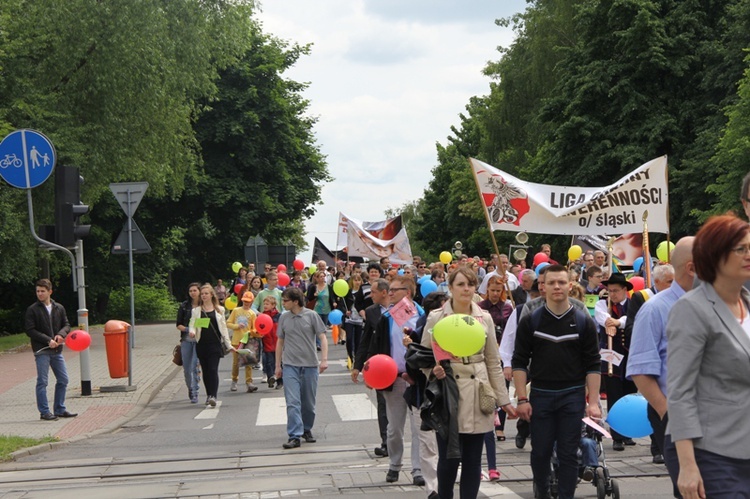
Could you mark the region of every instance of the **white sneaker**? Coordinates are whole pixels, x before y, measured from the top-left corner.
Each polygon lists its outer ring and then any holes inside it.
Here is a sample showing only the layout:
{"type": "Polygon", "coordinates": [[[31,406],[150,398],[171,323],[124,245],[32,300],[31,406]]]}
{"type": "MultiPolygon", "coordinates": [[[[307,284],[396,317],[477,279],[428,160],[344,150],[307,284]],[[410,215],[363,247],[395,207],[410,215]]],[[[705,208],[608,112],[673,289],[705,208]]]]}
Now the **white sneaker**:
{"type": "Polygon", "coordinates": [[[215,398],[213,397],[209,397],[208,402],[209,406],[211,407],[215,407],[217,404],[217,402],[215,398]]]}
{"type": "Polygon", "coordinates": [[[237,391],[237,381],[232,381],[230,389],[232,391],[237,391]]]}

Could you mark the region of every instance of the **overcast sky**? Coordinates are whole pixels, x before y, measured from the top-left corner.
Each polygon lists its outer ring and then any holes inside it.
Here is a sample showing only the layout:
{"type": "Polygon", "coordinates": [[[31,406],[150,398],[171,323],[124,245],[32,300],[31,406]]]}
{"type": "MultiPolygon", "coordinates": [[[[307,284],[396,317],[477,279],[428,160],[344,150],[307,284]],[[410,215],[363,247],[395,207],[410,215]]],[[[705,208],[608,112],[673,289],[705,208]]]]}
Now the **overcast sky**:
{"type": "Polygon", "coordinates": [[[498,46],[508,46],[513,40],[512,30],[496,26],[495,20],[525,10],[526,0],[265,0],[257,17],[263,23],[264,31],[282,39],[312,46],[311,55],[302,58],[285,76],[310,85],[304,95],[311,103],[309,113],[319,119],[314,131],[334,180],[322,187],[323,204],[317,206],[316,215],[306,222],[308,250],[298,256],[310,263],[312,244],[316,236],[331,249],[335,250],[337,217],[339,212],[364,221],[382,220],[386,209],[399,207],[422,196],[436,164],[436,143],[445,143],[451,127],[459,125],[459,116],[472,96],[488,94],[490,80],[481,74],[486,62],[499,59],[498,46]]]}

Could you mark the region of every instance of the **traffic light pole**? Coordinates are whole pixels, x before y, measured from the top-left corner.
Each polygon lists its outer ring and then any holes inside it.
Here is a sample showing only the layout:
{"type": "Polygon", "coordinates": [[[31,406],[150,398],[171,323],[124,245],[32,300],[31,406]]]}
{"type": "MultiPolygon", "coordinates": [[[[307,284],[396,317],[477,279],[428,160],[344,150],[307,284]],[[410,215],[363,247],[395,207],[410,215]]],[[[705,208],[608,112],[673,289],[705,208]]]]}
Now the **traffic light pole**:
{"type": "Polygon", "coordinates": [[[74,292],[78,290],[76,270],[76,259],[71,251],[64,247],[43,239],[36,234],[34,223],[33,201],[32,200],[31,189],[27,189],[27,196],[29,215],[31,233],[35,240],[41,244],[64,252],[69,255],[71,261],[73,286],[74,292]]]}
{"type": "MultiPolygon", "coordinates": [[[[43,239],[36,234],[34,223],[33,201],[32,200],[31,189],[27,189],[27,195],[30,225],[31,233],[35,240],[41,244],[67,253],[71,259],[72,269],[71,277],[72,277],[74,291],[78,293],[79,308],[77,312],[78,320],[78,328],[88,332],[88,311],[86,308],[84,265],[83,254],[83,243],[80,239],[77,242],[75,255],[68,249],[64,247],[43,239]]],[[[89,349],[87,348],[80,352],[81,391],[83,396],[88,396],[92,395],[91,383],[89,349]]]]}
{"type": "MultiPolygon", "coordinates": [[[[89,332],[88,310],[86,307],[86,303],[83,240],[78,240],[76,246],[76,271],[78,287],[77,289],[78,299],[78,308],[77,312],[78,322],[78,329],[89,332]]],[[[80,352],[80,368],[81,386],[82,396],[88,396],[92,395],[90,366],[90,349],[87,348],[80,352]]]]}

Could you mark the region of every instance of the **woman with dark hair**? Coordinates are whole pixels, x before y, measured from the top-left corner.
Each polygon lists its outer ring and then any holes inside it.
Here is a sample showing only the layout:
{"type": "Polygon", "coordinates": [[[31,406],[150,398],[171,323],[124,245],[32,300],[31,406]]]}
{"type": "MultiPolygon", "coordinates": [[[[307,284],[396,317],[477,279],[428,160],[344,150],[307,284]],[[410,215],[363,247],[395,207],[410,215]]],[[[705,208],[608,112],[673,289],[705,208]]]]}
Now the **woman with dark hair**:
{"type": "Polygon", "coordinates": [[[747,497],[750,487],[750,389],[750,293],[742,286],[750,277],[750,225],[733,215],[710,217],[696,235],[693,246],[693,263],[697,277],[703,282],[672,305],[667,324],[667,381],[668,421],[665,445],[665,459],[671,476],[684,498],[711,497],[747,497]]]}
{"type": "Polygon", "coordinates": [[[328,325],[328,315],[333,309],[337,308],[335,297],[332,287],[326,283],[326,277],[324,271],[317,271],[313,276],[313,281],[307,291],[306,297],[308,302],[315,301],[314,310],[321,318],[324,324],[328,325]]]}
{"type": "Polygon", "coordinates": [[[229,292],[234,292],[235,286],[238,284],[244,285],[247,283],[248,277],[247,278],[248,272],[245,267],[241,267],[238,272],[237,275],[233,281],[229,292]]]}
{"type": "Polygon", "coordinates": [[[200,289],[200,304],[192,309],[189,330],[189,336],[197,343],[196,350],[202,368],[204,385],[207,393],[206,406],[216,407],[219,382],[218,367],[225,350],[237,351],[231,345],[223,309],[219,303],[213,287],[209,284],[204,284],[200,289]],[[203,324],[206,321],[208,325],[203,324]]]}
{"type": "MultiPolygon", "coordinates": [[[[448,281],[451,297],[442,307],[429,314],[420,344],[436,350],[432,335],[432,329],[442,319],[454,314],[467,314],[481,324],[485,334],[484,347],[473,356],[460,358],[452,356],[448,359],[459,393],[457,413],[458,443],[461,458],[448,458],[448,441],[437,435],[439,454],[438,468],[438,496],[442,499],[451,499],[459,465],[462,467],[460,493],[462,499],[477,498],[481,478],[481,461],[485,435],[494,430],[494,411],[485,412],[480,403],[480,391],[491,394],[495,399],[496,404],[515,418],[515,411],[510,401],[503,377],[493,320],[489,313],[478,306],[473,300],[478,282],[477,275],[466,266],[460,266],[449,274],[448,281]]],[[[445,379],[448,374],[440,361],[435,367],[427,371],[438,379],[445,379]]],[[[436,351],[441,357],[444,353],[441,349],[436,351]]]]}
{"type": "Polygon", "coordinates": [[[263,282],[261,277],[256,275],[252,277],[249,281],[247,291],[253,292],[253,296],[257,297],[258,295],[264,288],[263,282]]]}
{"type": "Polygon", "coordinates": [[[350,366],[353,363],[355,355],[363,329],[364,323],[364,319],[360,312],[364,310],[364,296],[362,287],[363,283],[361,272],[354,271],[348,281],[349,291],[344,298],[345,309],[344,326],[347,352],[350,366]]]}
{"type": "Polygon", "coordinates": [[[188,289],[188,299],[182,302],[178,310],[176,322],[176,326],[180,333],[180,344],[185,382],[188,389],[190,403],[198,403],[199,380],[198,361],[196,350],[196,343],[195,339],[190,337],[189,332],[189,325],[192,309],[200,305],[200,283],[194,282],[189,284],[188,289]]]}

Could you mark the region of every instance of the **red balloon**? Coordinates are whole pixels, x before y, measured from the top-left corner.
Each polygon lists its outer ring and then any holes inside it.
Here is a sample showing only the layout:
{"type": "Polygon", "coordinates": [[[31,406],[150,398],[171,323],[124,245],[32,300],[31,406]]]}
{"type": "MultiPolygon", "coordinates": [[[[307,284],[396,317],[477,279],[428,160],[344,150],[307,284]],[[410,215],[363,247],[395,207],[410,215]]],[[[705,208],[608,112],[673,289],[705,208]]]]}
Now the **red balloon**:
{"type": "Polygon", "coordinates": [[[633,285],[633,292],[637,292],[644,289],[645,287],[645,282],[643,277],[637,276],[633,276],[635,277],[630,278],[629,282],[633,285]]]}
{"type": "Polygon", "coordinates": [[[279,264],[277,267],[277,271],[280,272],[286,272],[287,270],[287,269],[286,265],[282,264],[279,264]]]}
{"type": "Polygon", "coordinates": [[[240,294],[243,286],[242,284],[238,283],[237,285],[236,283],[233,289],[235,294],[238,295],[240,294]]]}
{"type": "Polygon", "coordinates": [[[257,316],[255,323],[255,327],[257,332],[262,335],[270,334],[273,326],[273,320],[268,314],[262,313],[257,316]]]}
{"type": "Polygon", "coordinates": [[[299,259],[295,259],[293,262],[293,268],[296,270],[300,271],[304,269],[304,263],[303,261],[299,259]]]}
{"type": "Polygon", "coordinates": [[[283,272],[279,272],[278,275],[278,281],[279,285],[284,287],[289,285],[291,281],[291,279],[287,273],[283,272]]]}
{"type": "Polygon", "coordinates": [[[537,266],[541,263],[549,262],[549,256],[542,252],[540,252],[534,255],[533,264],[535,267],[537,266]]]}
{"type": "Polygon", "coordinates": [[[79,352],[84,350],[89,347],[91,343],[91,339],[90,335],[86,331],[80,330],[75,330],[68,334],[65,340],[65,345],[72,350],[79,352]]]}
{"type": "Polygon", "coordinates": [[[370,387],[377,389],[385,389],[392,385],[395,381],[398,374],[398,368],[394,359],[387,355],[383,354],[377,354],[366,361],[363,367],[363,375],[365,383],[370,387]]]}

